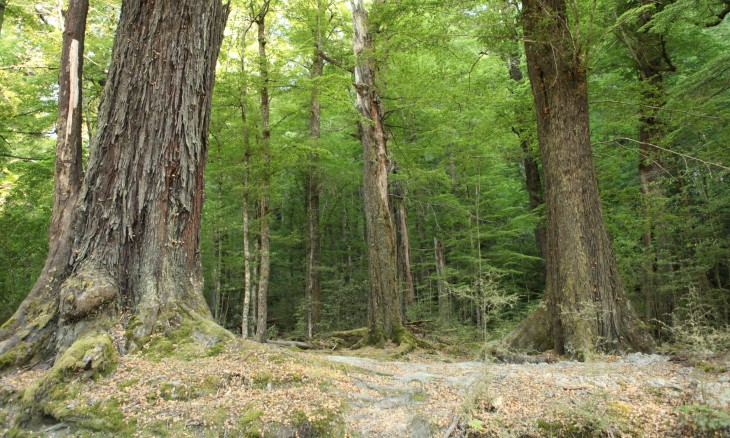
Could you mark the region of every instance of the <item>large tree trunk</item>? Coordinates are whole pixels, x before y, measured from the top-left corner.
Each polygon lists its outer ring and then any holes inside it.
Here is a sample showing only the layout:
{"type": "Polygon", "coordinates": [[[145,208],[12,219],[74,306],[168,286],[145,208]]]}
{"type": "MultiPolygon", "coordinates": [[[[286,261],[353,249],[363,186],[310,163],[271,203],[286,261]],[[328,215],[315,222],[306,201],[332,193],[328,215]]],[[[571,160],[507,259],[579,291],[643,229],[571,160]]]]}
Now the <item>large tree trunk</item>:
{"type": "Polygon", "coordinates": [[[549,318],[554,350],[580,359],[598,351],[649,350],[654,343],[643,329],[625,295],[604,222],[592,157],[590,137],[586,71],[577,42],[572,40],[564,0],[525,0],[523,4],[523,22],[529,75],[535,100],[538,124],[538,135],[545,179],[547,220],[547,249],[546,262],[547,280],[545,296],[549,318]]]}
{"type": "Polygon", "coordinates": [[[385,338],[398,342],[402,330],[401,307],[397,284],[396,248],[394,227],[388,197],[388,178],[389,164],[387,150],[387,137],[383,124],[383,108],[377,91],[374,61],[374,47],[371,34],[368,30],[368,16],[361,0],[351,0],[354,32],[353,46],[356,61],[355,70],[355,87],[357,94],[357,104],[362,120],[359,124],[360,138],[363,146],[364,160],[364,198],[369,267],[368,271],[370,284],[369,307],[369,342],[379,345],[385,338]]]}
{"type": "MultiPolygon", "coordinates": [[[[307,196],[306,204],[307,218],[307,241],[306,248],[307,252],[305,280],[305,300],[307,308],[307,336],[311,339],[316,332],[321,318],[321,297],[320,274],[321,252],[320,213],[320,202],[321,184],[319,178],[319,157],[317,152],[311,152],[309,156],[310,165],[308,166],[305,185],[307,196]]],[[[310,76],[313,81],[313,87],[310,99],[309,134],[314,146],[318,147],[321,124],[320,120],[321,114],[321,107],[319,99],[319,86],[316,82],[322,77],[324,61],[319,55],[320,50],[320,32],[318,28],[316,48],[313,55],[310,76]]]]}
{"type": "MultiPolygon", "coordinates": [[[[165,331],[192,320],[221,333],[210,320],[211,316],[202,292],[202,278],[199,254],[199,233],[210,108],[217,56],[228,11],[219,1],[163,0],[151,3],[138,0],[127,0],[123,3],[108,79],[99,113],[98,131],[93,141],[87,174],[82,187],[74,229],[75,238],[67,275],[58,283],[49,284],[43,295],[30,295],[3,332],[0,345],[1,363],[7,364],[10,356],[16,364],[32,358],[61,354],[78,339],[80,349],[93,351],[111,348],[111,327],[120,323],[126,327],[127,348],[135,348],[152,333],[165,331]]],[[[94,354],[83,355],[84,366],[93,368],[94,354]]],[[[50,273],[46,269],[39,280],[50,273]]]]}
{"type": "Polygon", "coordinates": [[[255,21],[258,29],[259,57],[259,62],[261,78],[260,99],[261,127],[262,131],[261,142],[263,157],[263,177],[261,182],[262,192],[260,203],[260,236],[261,248],[258,290],[257,297],[258,301],[257,310],[257,328],[255,338],[257,342],[266,342],[267,330],[267,305],[270,264],[269,206],[270,198],[270,132],[269,115],[268,60],[266,52],[266,25],[265,19],[269,9],[269,1],[267,0],[264,4],[255,21]]]}

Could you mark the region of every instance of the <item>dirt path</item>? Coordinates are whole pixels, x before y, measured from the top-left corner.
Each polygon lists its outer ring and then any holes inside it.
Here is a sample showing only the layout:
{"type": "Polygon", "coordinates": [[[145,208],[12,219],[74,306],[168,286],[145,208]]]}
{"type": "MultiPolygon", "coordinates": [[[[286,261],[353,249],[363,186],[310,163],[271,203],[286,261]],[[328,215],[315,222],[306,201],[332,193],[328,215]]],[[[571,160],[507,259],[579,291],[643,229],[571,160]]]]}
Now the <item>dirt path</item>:
{"type": "Polygon", "coordinates": [[[454,363],[392,362],[346,356],[327,356],[328,360],[356,367],[349,375],[358,390],[347,394],[350,406],[346,419],[349,432],[354,436],[371,437],[424,437],[465,436],[468,429],[470,435],[505,436],[560,436],[585,433],[601,436],[683,436],[693,433],[687,420],[701,411],[685,413],[680,406],[708,406],[720,413],[730,413],[730,373],[713,370],[709,372],[672,362],[665,356],[634,354],[623,358],[607,357],[605,361],[588,363],[560,362],[549,364],[488,364],[477,362],[454,363]]]}

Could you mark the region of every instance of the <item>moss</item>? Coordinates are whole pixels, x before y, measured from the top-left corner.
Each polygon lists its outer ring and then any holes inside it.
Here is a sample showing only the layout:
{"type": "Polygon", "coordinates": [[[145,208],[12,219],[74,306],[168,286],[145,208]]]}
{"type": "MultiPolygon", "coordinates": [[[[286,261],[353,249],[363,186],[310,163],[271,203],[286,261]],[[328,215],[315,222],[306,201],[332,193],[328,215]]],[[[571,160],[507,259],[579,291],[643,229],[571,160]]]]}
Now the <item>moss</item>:
{"type": "Polygon", "coordinates": [[[249,438],[259,437],[263,436],[262,429],[263,425],[260,419],[263,415],[263,411],[256,409],[249,409],[239,418],[238,423],[239,431],[242,436],[249,438]]]}
{"type": "Polygon", "coordinates": [[[9,319],[4,323],[0,326],[0,330],[3,330],[14,324],[15,320],[16,319],[12,317],[9,319]]]}
{"type": "Polygon", "coordinates": [[[92,337],[79,339],[71,345],[55,363],[53,367],[44,375],[26,389],[23,399],[24,405],[31,405],[35,402],[39,402],[46,398],[53,389],[63,386],[70,377],[81,374],[87,377],[112,370],[116,363],[116,351],[108,334],[100,334],[92,337]]]}
{"type": "Polygon", "coordinates": [[[139,378],[132,378],[127,380],[121,381],[117,384],[118,389],[123,389],[134,386],[138,384],[140,380],[139,378]]]}
{"type": "Polygon", "coordinates": [[[424,392],[419,391],[412,394],[411,395],[411,400],[415,402],[423,402],[427,400],[428,398],[427,394],[424,392]]]}
{"type": "Polygon", "coordinates": [[[202,357],[218,355],[225,351],[225,342],[234,338],[232,334],[209,319],[200,317],[189,316],[182,318],[175,328],[164,330],[160,327],[159,332],[147,338],[143,344],[144,354],[148,359],[158,361],[164,358],[173,356],[183,360],[191,360],[202,357]]]}
{"type": "Polygon", "coordinates": [[[296,409],[292,414],[290,421],[296,428],[296,436],[333,437],[340,437],[346,435],[344,421],[339,411],[320,408],[313,413],[309,415],[304,412],[296,409]]]}
{"type": "Polygon", "coordinates": [[[262,372],[257,374],[252,377],[252,385],[257,388],[261,389],[265,389],[268,385],[268,384],[273,383],[273,377],[271,373],[266,372],[262,372]]]}

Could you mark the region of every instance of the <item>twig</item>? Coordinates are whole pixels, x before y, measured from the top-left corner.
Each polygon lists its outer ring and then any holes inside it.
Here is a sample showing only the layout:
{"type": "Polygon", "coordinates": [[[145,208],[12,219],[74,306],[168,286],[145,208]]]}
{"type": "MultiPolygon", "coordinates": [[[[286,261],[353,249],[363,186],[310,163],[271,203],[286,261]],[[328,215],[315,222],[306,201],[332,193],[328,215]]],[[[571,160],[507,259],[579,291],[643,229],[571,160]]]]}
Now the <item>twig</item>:
{"type": "Polygon", "coordinates": [[[724,170],[730,170],[730,168],[720,163],[716,163],[707,161],[700,158],[688,155],[665,148],[658,145],[653,144],[636,140],[631,138],[623,137],[619,137],[608,141],[597,142],[592,144],[592,146],[602,144],[609,144],[613,143],[620,144],[620,141],[628,141],[636,143],[643,144],[658,149],[662,151],[682,157],[686,160],[690,160],[699,162],[707,166],[714,166],[720,168],[724,170]]]}
{"type": "Polygon", "coordinates": [[[448,438],[454,431],[458,424],[460,420],[460,415],[456,415],[453,420],[450,426],[443,435],[442,438],[448,438]]]}

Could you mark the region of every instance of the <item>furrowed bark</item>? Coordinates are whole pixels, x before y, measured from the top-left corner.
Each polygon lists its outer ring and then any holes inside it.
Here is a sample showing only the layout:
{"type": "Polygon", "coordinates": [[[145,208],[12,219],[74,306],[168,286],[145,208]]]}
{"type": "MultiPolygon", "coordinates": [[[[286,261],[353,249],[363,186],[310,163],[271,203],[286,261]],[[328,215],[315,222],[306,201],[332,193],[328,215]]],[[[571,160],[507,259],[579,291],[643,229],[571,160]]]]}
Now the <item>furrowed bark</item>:
{"type": "MultiPolygon", "coordinates": [[[[40,356],[63,355],[70,346],[98,338],[91,349],[107,344],[112,326],[121,322],[126,328],[127,348],[135,348],[151,333],[169,331],[186,320],[211,321],[211,316],[202,294],[202,276],[199,257],[199,230],[203,197],[203,172],[207,150],[207,135],[216,62],[228,9],[218,1],[162,0],[152,3],[139,0],[127,0],[123,3],[107,82],[99,112],[98,129],[92,144],[87,173],[81,190],[73,229],[74,241],[67,277],[48,288],[50,318],[56,321],[53,335],[41,341],[40,356]]],[[[32,295],[23,305],[26,309],[38,304],[32,295]]],[[[37,345],[39,340],[29,336],[24,342],[37,345]]],[[[5,340],[0,352],[7,352],[5,340]]]]}
{"type": "MultiPolygon", "coordinates": [[[[0,333],[0,355],[15,347],[21,342],[36,346],[28,348],[15,357],[17,361],[24,361],[38,352],[36,344],[44,344],[56,329],[57,320],[58,298],[55,290],[69,271],[74,239],[74,212],[79,196],[83,177],[82,162],[82,76],[86,21],[89,7],[88,0],[70,0],[62,40],[61,68],[59,75],[59,101],[58,106],[56,155],[54,171],[54,199],[51,220],[48,233],[49,239],[49,249],[43,270],[27,298],[0,333]]],[[[4,0],[0,12],[4,13],[4,0]]],[[[45,345],[44,350],[51,347],[45,345]]]]}
{"type": "Polygon", "coordinates": [[[572,39],[564,0],[526,0],[523,4],[523,21],[528,68],[537,113],[539,141],[545,180],[547,247],[546,264],[547,280],[545,297],[555,351],[583,359],[597,351],[650,350],[654,342],[643,329],[625,295],[603,218],[593,163],[589,130],[587,80],[580,49],[572,39]]]}
{"type": "Polygon", "coordinates": [[[388,199],[388,181],[389,161],[387,151],[387,136],[383,124],[383,106],[377,91],[374,60],[374,48],[372,36],[368,29],[368,15],[361,0],[351,0],[354,32],[353,45],[356,62],[355,71],[355,88],[357,95],[357,105],[362,119],[359,123],[359,132],[364,154],[364,192],[368,257],[368,273],[370,282],[369,309],[369,343],[379,344],[386,338],[397,342],[402,331],[401,306],[397,285],[396,247],[394,226],[388,199]]]}

